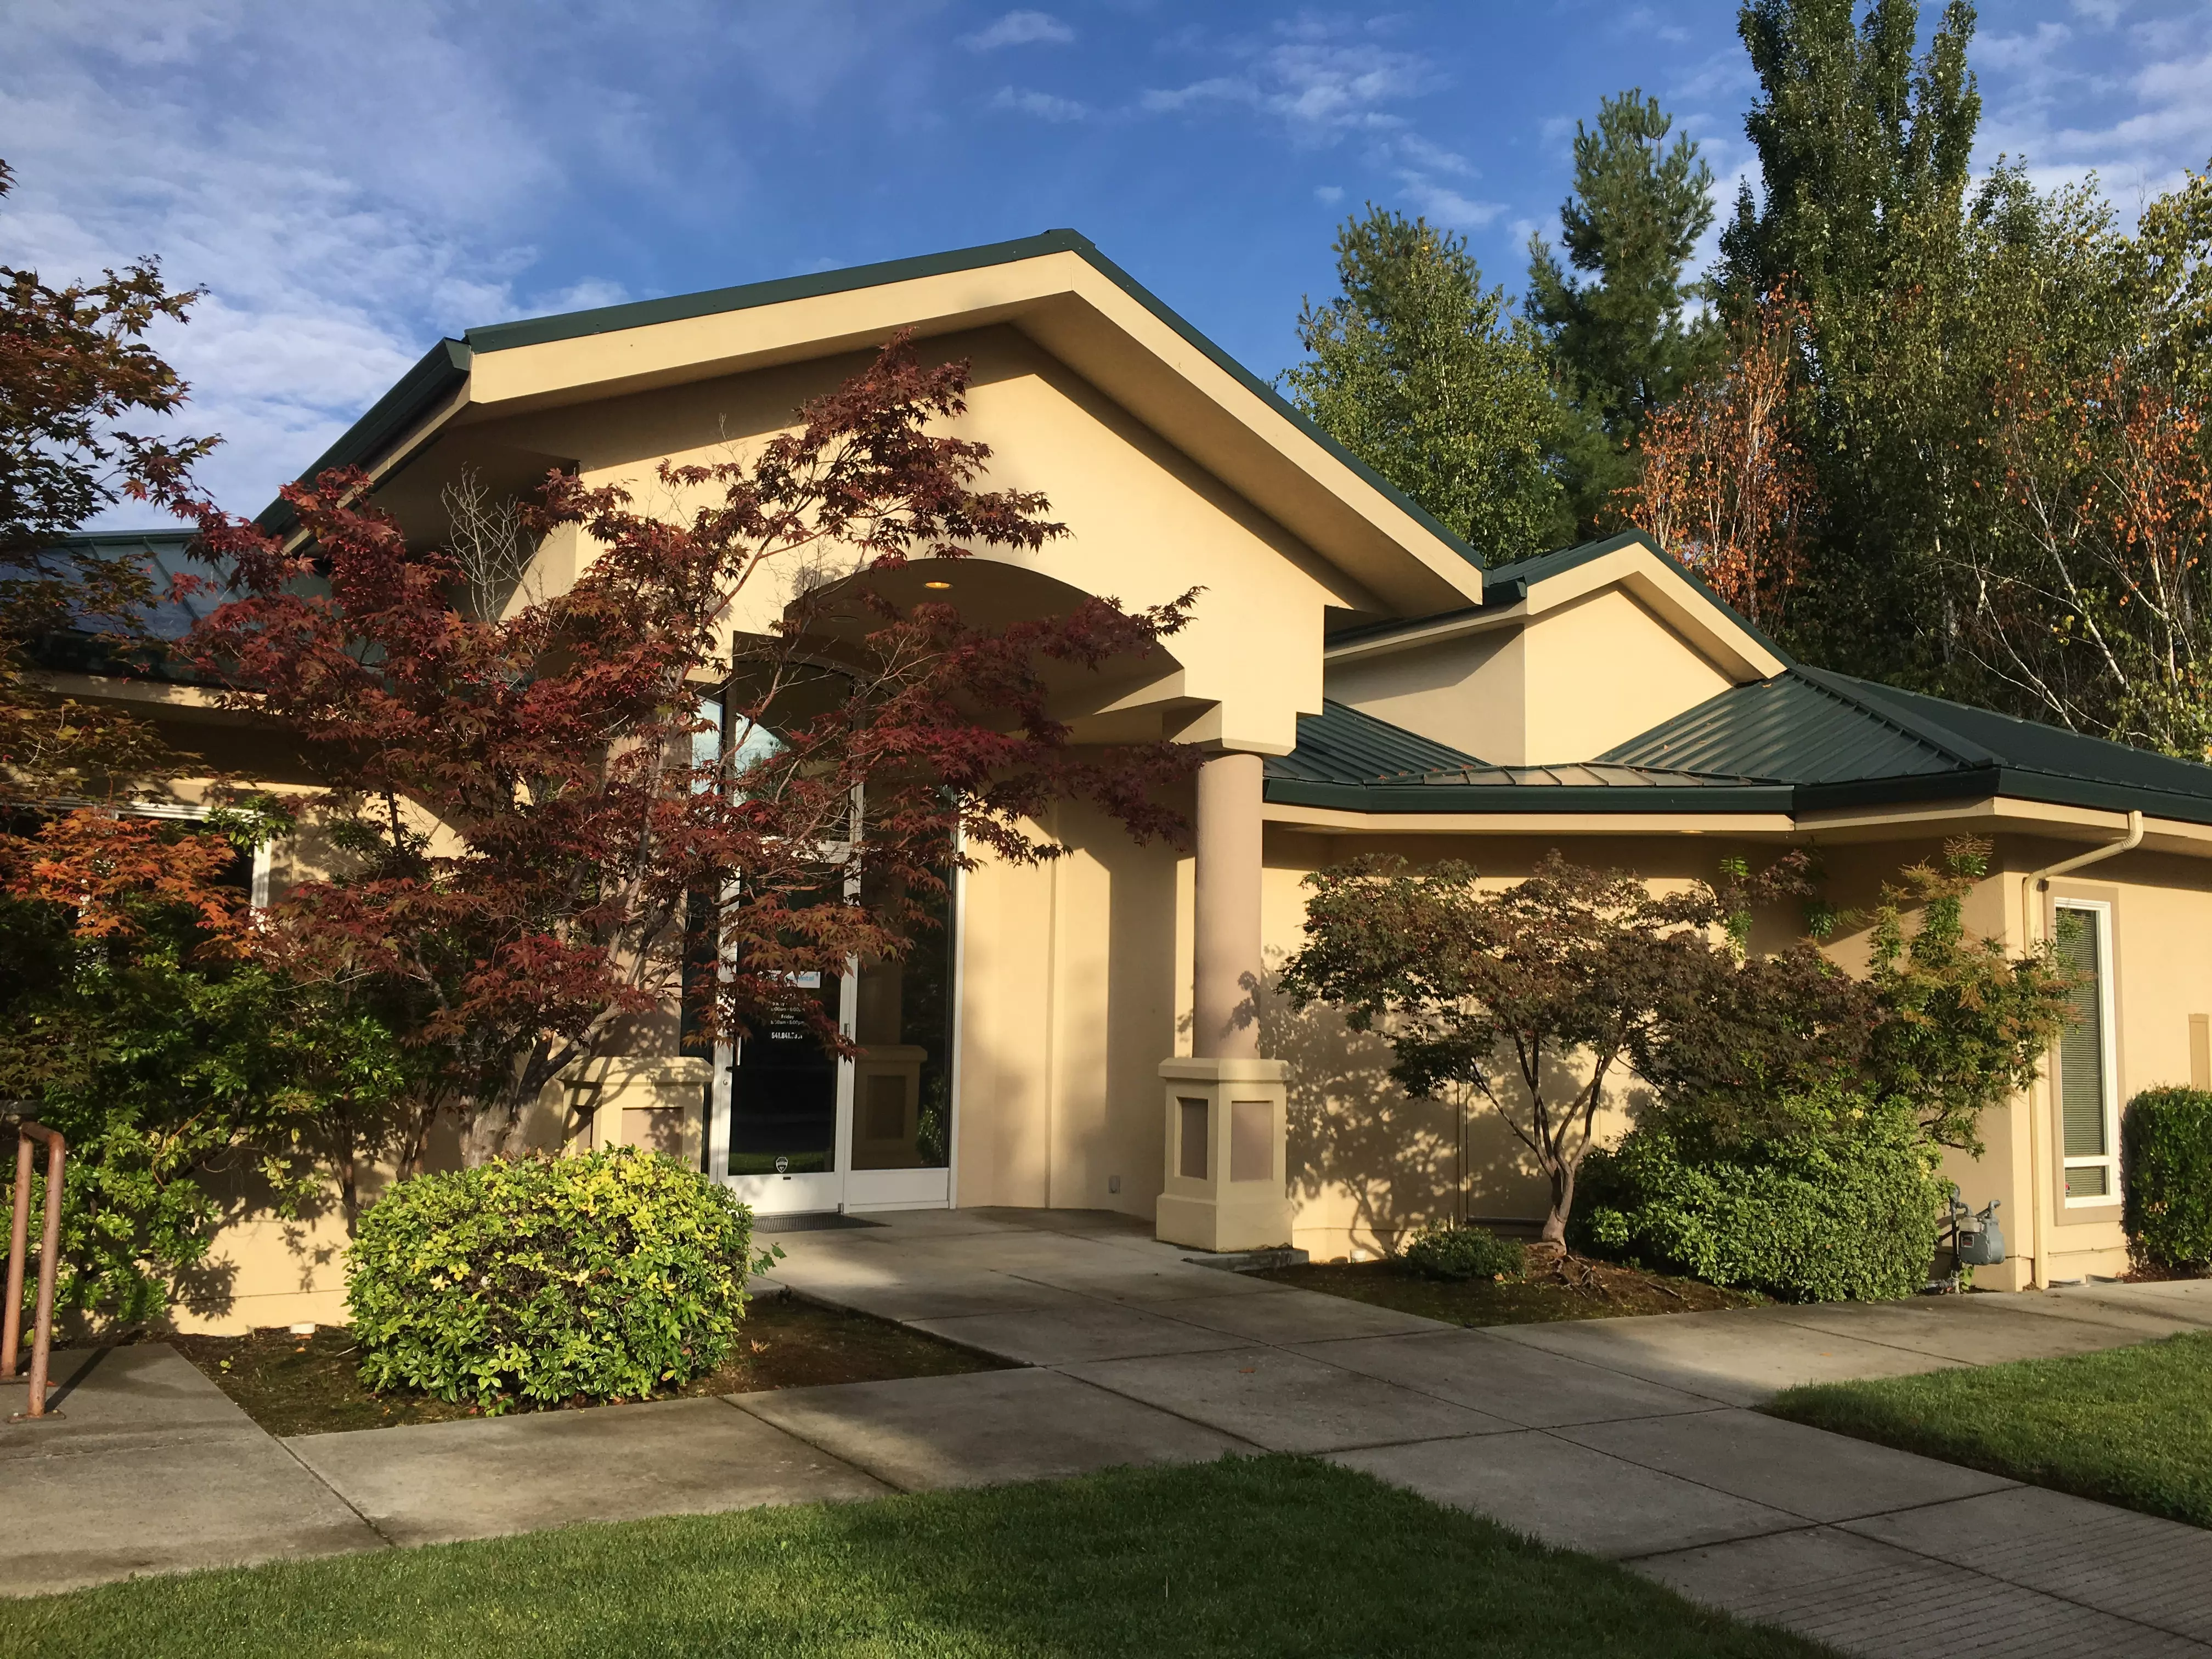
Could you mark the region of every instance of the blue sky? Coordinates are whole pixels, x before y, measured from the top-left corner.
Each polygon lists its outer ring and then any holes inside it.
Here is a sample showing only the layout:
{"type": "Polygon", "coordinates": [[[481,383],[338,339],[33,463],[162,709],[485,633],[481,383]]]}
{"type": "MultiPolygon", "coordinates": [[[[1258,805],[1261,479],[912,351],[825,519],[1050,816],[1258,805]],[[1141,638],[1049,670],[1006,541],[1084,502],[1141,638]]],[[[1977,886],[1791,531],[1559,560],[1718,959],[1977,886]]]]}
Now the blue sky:
{"type": "MultiPolygon", "coordinates": [[[[1300,297],[1330,290],[1333,227],[1368,198],[1462,228],[1492,279],[1519,289],[1529,234],[1552,227],[1570,177],[1571,132],[1607,93],[1640,85],[1702,143],[1729,198],[1749,160],[1741,122],[1753,88],[1729,3],[1475,0],[1377,11],[1113,0],[1009,11],[1000,5],[815,0],[677,0],[646,6],[380,0],[374,5],[224,0],[0,0],[0,148],[20,185],[0,215],[0,258],[60,277],[155,252],[177,280],[210,289],[195,323],[165,344],[196,384],[193,426],[230,441],[207,477],[232,506],[256,508],[442,333],[517,316],[739,283],[1073,226],[1262,375],[1291,362],[1300,297]]],[[[2212,6],[2183,0],[2011,0],[1985,6],[1972,58],[1986,100],[1979,160],[2021,154],[2046,183],[2094,171],[2127,215],[2212,154],[2212,6]]]]}

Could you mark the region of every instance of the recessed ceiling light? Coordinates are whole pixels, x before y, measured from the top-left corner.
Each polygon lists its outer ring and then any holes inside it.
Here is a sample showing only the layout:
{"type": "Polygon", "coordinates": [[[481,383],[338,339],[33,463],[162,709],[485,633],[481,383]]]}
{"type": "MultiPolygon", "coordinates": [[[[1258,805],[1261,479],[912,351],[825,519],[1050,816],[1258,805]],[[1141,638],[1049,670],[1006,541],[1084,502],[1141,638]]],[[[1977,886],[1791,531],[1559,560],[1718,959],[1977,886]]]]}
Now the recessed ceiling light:
{"type": "Polygon", "coordinates": [[[924,587],[933,590],[946,590],[951,588],[952,585],[950,581],[939,580],[925,580],[924,587]]]}

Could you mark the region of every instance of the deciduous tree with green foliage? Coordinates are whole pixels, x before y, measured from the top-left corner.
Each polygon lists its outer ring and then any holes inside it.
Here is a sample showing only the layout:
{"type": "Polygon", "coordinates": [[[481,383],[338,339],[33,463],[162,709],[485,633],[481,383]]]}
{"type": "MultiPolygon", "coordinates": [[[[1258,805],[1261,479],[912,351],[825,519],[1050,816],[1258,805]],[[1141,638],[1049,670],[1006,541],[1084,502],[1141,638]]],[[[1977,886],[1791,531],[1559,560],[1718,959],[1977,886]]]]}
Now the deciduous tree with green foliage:
{"type": "MultiPolygon", "coordinates": [[[[1675,1036],[1692,1011],[1709,1011],[1740,963],[1730,919],[1802,885],[1802,856],[1793,854],[1756,878],[1740,867],[1728,872],[1724,884],[1655,894],[1633,873],[1578,866],[1552,853],[1521,883],[1485,891],[1474,866],[1453,860],[1419,871],[1395,859],[1358,860],[1308,877],[1307,941],[1285,965],[1280,985],[1297,1006],[1325,1001],[1341,1009],[1352,1030],[1380,1031],[1395,1049],[1394,1079],[1416,1098],[1462,1090],[1495,1110],[1525,1147],[1551,1189],[1543,1240],[1562,1245],[1581,1164],[1595,1142],[1596,1113],[1608,1087],[1626,1073],[1664,1077],[1689,1063],[1675,1036]]],[[[1837,977],[1809,951],[1799,951],[1763,982],[1801,1007],[1816,1003],[1796,981],[1837,977]]],[[[1747,1038],[1699,1021],[1741,1061],[1747,1038]]],[[[1729,1060],[1709,1060],[1707,1070],[1725,1071],[1729,1060]]]]}
{"type": "Polygon", "coordinates": [[[1719,288],[1724,309],[1739,316],[1778,289],[1805,305],[1808,319],[1796,365],[1802,428],[1828,518],[1809,545],[1805,589],[1790,636],[1814,659],[1879,678],[1946,690],[1952,628],[1939,566],[1961,513],[1973,508],[1976,478],[1960,461],[1980,421],[1970,419],[1990,338],[1972,276],[1966,202],[1980,99],[1966,58],[1975,14],[1962,0],[1952,0],[1923,52],[1917,0],[1875,0],[1861,17],[1858,0],[1750,0],[1739,23],[1762,90],[1745,124],[1760,163],[1761,192],[1745,185],[1723,239],[1719,288]]]}
{"type": "Polygon", "coordinates": [[[2028,956],[2012,957],[1999,940],[1972,933],[1964,922],[1965,902],[1988,873],[1990,842],[1962,836],[1946,842],[1940,859],[1911,865],[1885,886],[1868,917],[1869,978],[1879,1013],[1863,1064],[1873,1092],[1912,1103],[1926,1135],[1939,1145],[1980,1152],[1979,1121],[1985,1111],[2033,1084],[2069,1017],[2069,994],[2075,981],[2046,945],[2028,956]]]}
{"type": "Polygon", "coordinates": [[[1645,1127],[1667,1137],[1668,1159],[1690,1152],[1751,1168],[1773,1146],[1817,1163],[1867,1131],[1867,1111],[1903,1115],[1930,1158],[1938,1145],[1977,1150],[1980,1115],[2032,1082],[2065,1018],[2070,978],[2047,949],[2021,959],[1964,927],[1964,901],[1986,873],[1988,844],[1964,839],[1947,845],[1942,861],[1905,868],[1864,917],[1871,961],[1863,979],[1849,976],[1803,935],[1776,952],[1748,948],[1760,908],[1814,894],[1812,859],[1795,851],[1756,874],[1742,859],[1727,860],[1715,882],[1658,893],[1632,872],[1588,869],[1550,854],[1524,881],[1485,890],[1473,866],[1455,860],[1418,870],[1396,859],[1361,859],[1308,877],[1307,941],[1285,966],[1281,988],[1299,1006],[1324,1001],[1392,1043],[1395,1080],[1416,1098],[1464,1094],[1498,1112],[1551,1187],[1544,1238],[1561,1243],[1607,1089],[1632,1073],[1658,1097],[1645,1127]]]}
{"type": "Polygon", "coordinates": [[[0,1075],[9,1095],[70,1141],[60,1292],[61,1305],[129,1322],[158,1316],[175,1292],[194,1305],[221,1307],[226,1293],[221,1275],[204,1269],[211,1231],[224,1216],[260,1198],[287,1216],[313,1204],[333,1169],[343,1178],[351,1210],[352,1142],[374,1133],[404,1083],[403,1058],[382,1026],[318,988],[297,985],[257,961],[246,892],[230,878],[253,845],[289,828],[287,821],[250,799],[201,825],[76,811],[50,821],[0,896],[0,1075]]]}
{"type": "Polygon", "coordinates": [[[1301,409],[1348,449],[1494,563],[1551,549],[1571,538],[1573,516],[1559,471],[1559,421],[1545,342],[1496,286],[1487,289],[1462,237],[1370,204],[1364,216],[1346,221],[1334,243],[1341,291],[1324,306],[1306,301],[1297,328],[1308,359],[1285,371],[1280,380],[1301,409]]]}
{"type": "Polygon", "coordinates": [[[1690,254],[1713,220],[1712,173],[1687,135],[1665,144],[1673,123],[1658,101],[1633,90],[1602,100],[1595,129],[1577,123],[1573,191],[1560,209],[1562,240],[1571,276],[1540,238],[1531,238],[1528,315],[1546,335],[1573,416],[1568,423],[1564,476],[1583,534],[1595,535],[1620,521],[1620,492],[1635,480],[1635,449],[1647,419],[1713,368],[1722,346],[1718,325],[1702,307],[1704,284],[1683,276],[1690,254]]]}
{"type": "Polygon", "coordinates": [[[2120,233],[2102,203],[2052,198],[2043,216],[2066,229],[2065,317],[2050,303],[2017,308],[2032,325],[2017,331],[1991,379],[1986,524],[1953,540],[1946,572],[1957,592],[1960,653],[1986,676],[1989,702],[2057,724],[2195,759],[2212,752],[2212,410],[2205,350],[2212,256],[2212,178],[2191,173],[2180,189],[2151,204],[2133,235],[2120,233]]]}

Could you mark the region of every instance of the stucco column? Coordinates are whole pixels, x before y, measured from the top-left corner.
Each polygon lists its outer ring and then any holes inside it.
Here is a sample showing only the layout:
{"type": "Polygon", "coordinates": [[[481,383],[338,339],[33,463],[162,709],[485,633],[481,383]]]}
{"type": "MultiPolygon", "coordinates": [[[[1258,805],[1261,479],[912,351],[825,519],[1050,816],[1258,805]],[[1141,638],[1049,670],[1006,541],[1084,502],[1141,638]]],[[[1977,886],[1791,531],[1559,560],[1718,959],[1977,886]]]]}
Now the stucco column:
{"type": "Polygon", "coordinates": [[[1194,963],[1193,1056],[1202,1059],[1254,1059],[1260,1054],[1255,993],[1261,980],[1262,757],[1255,754],[1231,752],[1211,758],[1198,773],[1194,872],[1194,963]]]}

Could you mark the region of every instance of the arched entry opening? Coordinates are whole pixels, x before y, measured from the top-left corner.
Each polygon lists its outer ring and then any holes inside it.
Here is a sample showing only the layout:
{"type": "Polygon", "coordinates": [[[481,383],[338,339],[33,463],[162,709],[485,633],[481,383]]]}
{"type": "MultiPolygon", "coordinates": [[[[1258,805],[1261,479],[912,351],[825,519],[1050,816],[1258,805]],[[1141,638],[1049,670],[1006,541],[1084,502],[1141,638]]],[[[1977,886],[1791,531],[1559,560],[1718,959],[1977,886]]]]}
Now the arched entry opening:
{"type": "MultiPolygon", "coordinates": [[[[947,890],[925,905],[930,915],[897,960],[848,959],[843,975],[812,975],[799,986],[854,1048],[845,1056],[828,1052],[798,1016],[715,1047],[707,1106],[706,1167],[762,1214],[945,1206],[953,1203],[960,1114],[962,966],[966,884],[946,846],[947,890]]],[[[1181,665],[1164,648],[1139,659],[1110,660],[1094,669],[1059,663],[1045,665],[1053,709],[1084,744],[1159,738],[1190,718],[1180,693],[1181,665]]],[[[1089,597],[1080,589],[1018,563],[981,558],[923,562],[864,579],[895,605],[926,600],[955,605],[969,622],[988,628],[1066,612],[1089,597]]],[[[774,732],[717,716],[716,743],[726,759],[775,739],[774,732]]],[[[824,677],[837,674],[840,629],[867,626],[858,614],[842,623],[833,605],[816,660],[824,677]]],[[[833,857],[825,858],[824,882],[860,890],[833,857]]],[[[866,800],[855,800],[856,822],[866,823],[866,800]]]]}

